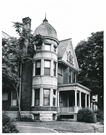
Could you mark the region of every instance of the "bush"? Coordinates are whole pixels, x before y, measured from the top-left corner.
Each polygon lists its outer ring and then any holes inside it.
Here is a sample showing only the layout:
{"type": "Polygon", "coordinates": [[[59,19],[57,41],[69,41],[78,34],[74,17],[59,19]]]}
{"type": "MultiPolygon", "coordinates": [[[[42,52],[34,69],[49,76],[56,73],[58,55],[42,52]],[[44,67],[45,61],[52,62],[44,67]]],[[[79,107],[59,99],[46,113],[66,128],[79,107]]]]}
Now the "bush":
{"type": "Polygon", "coordinates": [[[77,116],[77,120],[81,122],[94,123],[96,122],[96,118],[93,112],[87,108],[82,108],[84,109],[80,109],[78,112],[77,116]]]}
{"type": "Polygon", "coordinates": [[[34,122],[36,121],[32,119],[32,117],[25,115],[21,116],[21,117],[19,121],[30,122],[34,122]]]}
{"type": "Polygon", "coordinates": [[[95,111],[97,119],[97,121],[101,123],[102,124],[104,124],[104,115],[103,111],[102,111],[98,109],[99,110],[95,111]]]}
{"type": "Polygon", "coordinates": [[[2,132],[5,133],[18,133],[19,132],[16,127],[16,126],[12,121],[8,115],[7,116],[6,112],[3,112],[2,117],[3,117],[2,120],[2,132]]]}

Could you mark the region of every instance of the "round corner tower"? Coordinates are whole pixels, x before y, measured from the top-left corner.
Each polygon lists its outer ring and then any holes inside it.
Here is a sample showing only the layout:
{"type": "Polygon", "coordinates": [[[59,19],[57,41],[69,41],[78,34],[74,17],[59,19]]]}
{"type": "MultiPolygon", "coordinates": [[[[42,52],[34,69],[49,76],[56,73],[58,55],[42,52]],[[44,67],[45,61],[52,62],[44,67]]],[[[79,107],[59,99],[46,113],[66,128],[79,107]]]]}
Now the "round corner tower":
{"type": "Polygon", "coordinates": [[[57,113],[57,76],[58,58],[58,46],[59,42],[57,38],[57,33],[55,29],[49,24],[47,19],[45,18],[41,24],[35,29],[34,34],[34,35],[39,34],[43,36],[44,38],[44,42],[39,46],[36,45],[35,48],[36,52],[33,57],[34,59],[33,69],[32,88],[32,99],[31,112],[34,116],[35,119],[38,119],[42,121],[51,121],[56,119],[57,113]]]}

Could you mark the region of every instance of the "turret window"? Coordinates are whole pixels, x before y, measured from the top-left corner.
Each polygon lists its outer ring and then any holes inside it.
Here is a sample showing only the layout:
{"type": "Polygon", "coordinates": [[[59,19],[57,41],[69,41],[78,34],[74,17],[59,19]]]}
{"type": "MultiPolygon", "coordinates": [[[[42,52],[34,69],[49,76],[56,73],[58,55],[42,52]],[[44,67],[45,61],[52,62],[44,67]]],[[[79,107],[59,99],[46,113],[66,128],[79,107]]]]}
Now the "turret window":
{"type": "Polygon", "coordinates": [[[51,45],[49,44],[45,44],[45,50],[50,51],[51,49],[51,45]]]}
{"type": "Polygon", "coordinates": [[[36,75],[40,75],[41,69],[41,60],[37,60],[36,63],[36,72],[35,70],[36,74],[35,72],[36,75]]]}
{"type": "Polygon", "coordinates": [[[50,68],[51,62],[49,60],[45,60],[44,63],[44,75],[50,75],[50,68]]]}

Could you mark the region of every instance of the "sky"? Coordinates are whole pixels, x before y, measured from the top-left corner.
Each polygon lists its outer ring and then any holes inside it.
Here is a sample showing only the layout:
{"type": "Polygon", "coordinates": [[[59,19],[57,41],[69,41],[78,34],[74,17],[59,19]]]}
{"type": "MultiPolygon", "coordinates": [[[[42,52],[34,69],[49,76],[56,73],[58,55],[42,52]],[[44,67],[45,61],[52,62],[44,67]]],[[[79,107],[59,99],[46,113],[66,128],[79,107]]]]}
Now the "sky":
{"type": "Polygon", "coordinates": [[[90,37],[92,32],[103,31],[105,28],[105,14],[106,10],[105,3],[106,5],[105,0],[1,0],[1,30],[10,35],[11,36],[17,37],[17,35],[14,28],[13,27],[13,23],[11,22],[22,22],[22,18],[29,17],[32,19],[31,22],[31,28],[33,32],[42,22],[45,17],[45,13],[46,13],[46,17],[49,23],[56,29],[58,37],[58,40],[62,40],[70,38],[72,38],[72,42],[74,47],[82,40],[86,40],[89,36],[90,37]]]}

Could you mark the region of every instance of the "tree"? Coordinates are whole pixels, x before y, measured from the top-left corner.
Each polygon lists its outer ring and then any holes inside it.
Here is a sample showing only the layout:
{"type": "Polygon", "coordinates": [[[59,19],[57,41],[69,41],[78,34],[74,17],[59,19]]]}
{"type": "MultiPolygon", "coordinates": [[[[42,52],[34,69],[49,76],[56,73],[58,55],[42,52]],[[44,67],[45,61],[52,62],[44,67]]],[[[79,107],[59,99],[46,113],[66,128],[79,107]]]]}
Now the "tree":
{"type": "MultiPolygon", "coordinates": [[[[76,54],[78,61],[79,66],[81,70],[79,73],[78,77],[79,79],[79,83],[80,83],[84,85],[92,90],[91,94],[93,95],[98,94],[98,95],[103,97],[103,37],[104,35],[103,31],[98,32],[94,33],[93,34],[92,32],[91,37],[90,36],[86,42],[85,40],[80,42],[79,42],[76,48],[75,49],[76,54]]],[[[103,100],[102,101],[103,103],[103,100]]]]}
{"type": "Polygon", "coordinates": [[[35,53],[34,46],[35,45],[39,45],[43,42],[43,38],[42,36],[38,34],[39,35],[34,36],[31,34],[31,30],[25,29],[23,28],[24,24],[16,22],[15,24],[14,22],[14,26],[16,30],[19,35],[19,39],[12,37],[8,39],[2,39],[2,81],[3,79],[2,84],[3,89],[6,88],[10,88],[15,89],[17,94],[17,98],[19,110],[19,114],[21,115],[20,98],[20,91],[22,70],[22,64],[29,61],[33,62],[33,54],[35,53]]]}

